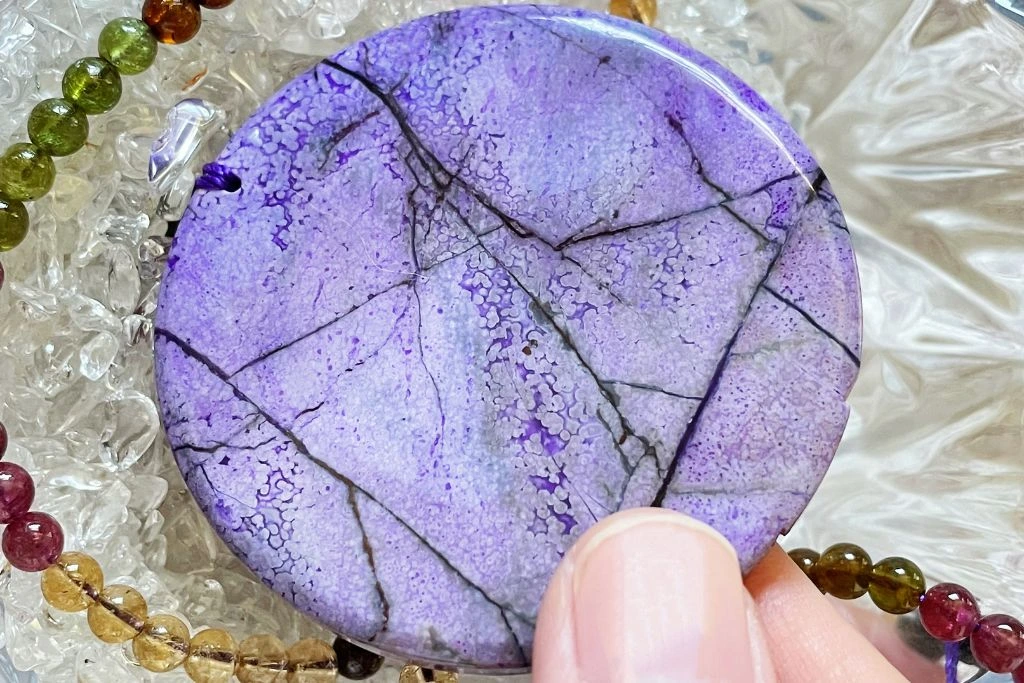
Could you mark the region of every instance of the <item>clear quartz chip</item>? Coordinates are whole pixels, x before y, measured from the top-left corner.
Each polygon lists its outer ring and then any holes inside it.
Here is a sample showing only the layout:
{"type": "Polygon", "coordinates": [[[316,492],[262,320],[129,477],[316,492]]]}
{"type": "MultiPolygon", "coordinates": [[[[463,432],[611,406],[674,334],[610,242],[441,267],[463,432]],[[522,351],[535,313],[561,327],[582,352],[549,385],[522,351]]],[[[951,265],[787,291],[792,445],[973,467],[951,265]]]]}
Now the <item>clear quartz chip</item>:
{"type": "Polygon", "coordinates": [[[190,198],[197,165],[208,156],[201,154],[203,150],[226,137],[225,123],[226,115],[223,109],[202,99],[190,98],[179,102],[170,109],[166,118],[166,129],[153,143],[149,163],[148,175],[150,183],[161,196],[158,210],[162,218],[169,220],[180,219],[190,198]]]}

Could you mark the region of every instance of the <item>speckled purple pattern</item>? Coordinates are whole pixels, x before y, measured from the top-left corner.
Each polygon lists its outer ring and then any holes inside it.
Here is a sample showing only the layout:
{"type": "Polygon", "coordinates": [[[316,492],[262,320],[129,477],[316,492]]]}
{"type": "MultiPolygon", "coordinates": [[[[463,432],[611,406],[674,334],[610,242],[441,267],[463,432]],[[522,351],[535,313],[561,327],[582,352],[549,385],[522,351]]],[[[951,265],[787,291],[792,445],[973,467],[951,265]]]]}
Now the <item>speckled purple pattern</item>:
{"type": "Polygon", "coordinates": [[[241,129],[217,162],[242,178],[241,192],[199,191],[179,229],[160,302],[156,348],[159,392],[170,442],[194,496],[230,547],[270,586],[341,634],[406,659],[488,670],[528,668],[535,617],[546,584],[564,551],[595,521],[625,506],[664,505],[707,521],[728,536],[749,568],[799,515],[825,472],[848,416],[845,398],[859,368],[860,314],[856,268],[842,213],[823,174],[796,135],[757,95],[714,62],[652,30],[579,10],[524,7],[471,9],[423,19],[355,44],[288,85],[241,129]]]}

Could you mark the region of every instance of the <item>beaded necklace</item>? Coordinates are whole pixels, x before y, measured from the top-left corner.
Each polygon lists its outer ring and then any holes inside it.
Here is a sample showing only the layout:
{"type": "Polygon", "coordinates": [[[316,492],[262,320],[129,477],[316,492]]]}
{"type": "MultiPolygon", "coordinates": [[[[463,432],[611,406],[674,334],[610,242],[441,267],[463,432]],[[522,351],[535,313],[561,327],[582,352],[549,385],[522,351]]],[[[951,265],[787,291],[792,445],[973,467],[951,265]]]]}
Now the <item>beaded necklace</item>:
{"type": "MultiPolygon", "coordinates": [[[[103,571],[93,557],[65,549],[62,526],[49,514],[31,510],[35,490],[31,475],[19,465],[0,461],[0,524],[4,524],[2,550],[10,565],[24,572],[41,572],[42,595],[53,608],[67,612],[86,612],[90,629],[103,643],[116,644],[129,642],[140,665],[151,672],[166,672],[182,666],[195,683],[227,682],[235,677],[243,683],[333,681],[338,675],[353,680],[366,679],[382,667],[383,658],[339,638],[333,645],[318,639],[304,639],[289,647],[273,635],[255,635],[238,642],[224,630],[207,629],[192,635],[182,620],[169,615],[149,614],[145,598],[130,586],[104,584],[103,571]]],[[[56,174],[53,158],[74,154],[84,146],[89,134],[89,117],[112,111],[122,96],[121,77],[144,73],[155,61],[159,44],[181,44],[193,38],[201,28],[202,11],[227,7],[234,0],[145,0],[141,20],[127,17],[112,20],[99,35],[98,56],[79,59],[66,70],[62,83],[63,97],[43,100],[32,111],[27,124],[29,142],[15,143],[0,158],[0,253],[18,247],[31,229],[25,203],[40,199],[52,189],[56,174]]],[[[1013,673],[1014,681],[1024,682],[1024,623],[1006,614],[983,615],[974,596],[963,586],[944,582],[927,588],[922,571],[908,559],[893,556],[874,563],[862,548],[844,542],[819,553],[804,548],[791,551],[790,556],[822,592],[848,601],[867,594],[882,611],[898,615],[918,611],[923,628],[933,637],[948,644],[950,680],[955,680],[956,651],[965,642],[980,666],[997,673],[1013,673]]],[[[655,0],[611,0],[612,13],[650,24],[656,16],[655,0]]],[[[401,671],[401,683],[455,682],[456,674],[408,666],[401,671]]],[[[213,164],[199,181],[202,188],[229,189],[233,179],[213,164]]],[[[7,451],[8,430],[0,423],[0,458],[7,451]]],[[[5,275],[0,263],[0,288],[5,275]]]]}

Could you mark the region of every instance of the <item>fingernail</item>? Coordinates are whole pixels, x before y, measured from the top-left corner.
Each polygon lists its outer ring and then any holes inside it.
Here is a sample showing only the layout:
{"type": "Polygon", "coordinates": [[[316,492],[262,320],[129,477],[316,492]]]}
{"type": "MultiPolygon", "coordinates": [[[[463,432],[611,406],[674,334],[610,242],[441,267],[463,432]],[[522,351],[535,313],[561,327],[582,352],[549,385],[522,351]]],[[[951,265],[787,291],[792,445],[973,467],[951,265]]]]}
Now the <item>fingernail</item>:
{"type": "Polygon", "coordinates": [[[750,682],[755,680],[743,585],[736,554],[725,539],[706,526],[676,513],[660,510],[646,510],[624,515],[588,540],[577,551],[573,584],[577,663],[584,683],[750,682]]]}

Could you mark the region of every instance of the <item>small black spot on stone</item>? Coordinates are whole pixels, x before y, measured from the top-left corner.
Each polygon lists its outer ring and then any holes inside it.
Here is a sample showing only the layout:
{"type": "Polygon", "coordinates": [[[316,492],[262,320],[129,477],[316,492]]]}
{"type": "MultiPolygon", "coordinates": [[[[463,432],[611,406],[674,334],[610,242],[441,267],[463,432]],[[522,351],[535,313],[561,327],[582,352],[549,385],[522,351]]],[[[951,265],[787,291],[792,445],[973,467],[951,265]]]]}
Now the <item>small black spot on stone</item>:
{"type": "Polygon", "coordinates": [[[528,346],[524,346],[522,350],[522,353],[528,356],[532,355],[532,349],[528,346]]]}

